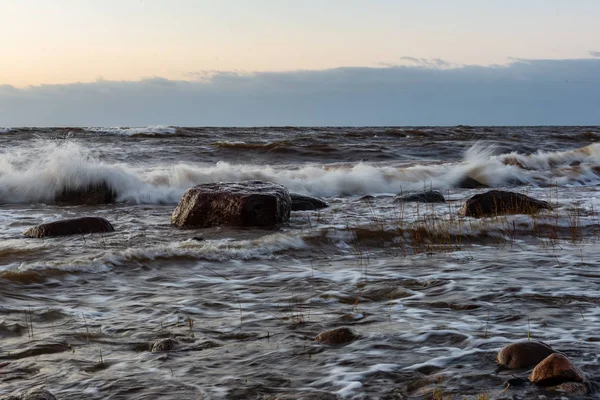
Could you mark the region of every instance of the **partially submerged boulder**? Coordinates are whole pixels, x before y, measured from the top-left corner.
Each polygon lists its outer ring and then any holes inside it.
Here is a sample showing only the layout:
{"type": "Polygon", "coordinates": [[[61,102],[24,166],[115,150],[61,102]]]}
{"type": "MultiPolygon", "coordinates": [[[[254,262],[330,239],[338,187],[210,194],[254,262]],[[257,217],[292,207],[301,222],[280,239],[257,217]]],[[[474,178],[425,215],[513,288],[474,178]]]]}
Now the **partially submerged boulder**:
{"type": "Polygon", "coordinates": [[[547,202],[538,200],[522,194],[512,192],[496,190],[490,191],[476,195],[467,200],[460,213],[465,216],[477,217],[494,216],[508,214],[532,214],[537,212],[542,209],[552,210],[551,206],[547,202]]]}
{"type": "Polygon", "coordinates": [[[427,191],[412,193],[401,194],[393,198],[393,202],[410,202],[433,203],[445,203],[446,201],[444,197],[441,192],[432,190],[431,191],[427,191]]]}
{"type": "Polygon", "coordinates": [[[547,357],[555,352],[551,347],[543,343],[535,341],[525,341],[521,342],[515,343],[506,346],[499,351],[497,357],[497,361],[500,366],[511,369],[514,369],[530,367],[536,365],[547,357]]]}
{"type": "Polygon", "coordinates": [[[61,220],[49,223],[42,224],[32,228],[23,233],[26,237],[36,238],[62,236],[78,234],[101,233],[114,232],[114,228],[110,222],[103,218],[97,217],[83,217],[71,219],[61,220]]]}
{"type": "Polygon", "coordinates": [[[172,224],[181,227],[201,228],[226,225],[246,227],[253,226],[270,227],[289,220],[292,201],[286,188],[274,183],[259,181],[244,181],[231,183],[215,183],[199,185],[187,190],[172,214],[171,219],[172,224]]]}
{"type": "Polygon", "coordinates": [[[485,188],[490,187],[468,176],[466,176],[462,178],[457,182],[457,187],[459,188],[468,189],[485,188]]]}
{"type": "Polygon", "coordinates": [[[181,343],[179,341],[172,338],[162,338],[153,343],[152,347],[151,348],[151,352],[155,353],[160,352],[166,352],[174,350],[178,347],[179,347],[181,343]]]}
{"type": "Polygon", "coordinates": [[[315,341],[330,345],[341,345],[346,344],[355,340],[359,337],[352,329],[345,327],[341,327],[326,331],[321,333],[315,337],[315,341]]]}
{"type": "Polygon", "coordinates": [[[325,208],[329,207],[327,203],[320,199],[295,193],[290,193],[291,203],[292,201],[291,208],[292,211],[297,211],[316,210],[325,208]]]}
{"type": "Polygon", "coordinates": [[[559,353],[554,353],[547,357],[534,368],[529,378],[531,382],[537,384],[545,386],[556,385],[566,382],[583,382],[585,378],[582,372],[572,364],[570,360],[563,354],[559,353]]]}
{"type": "Polygon", "coordinates": [[[8,400],[56,400],[56,397],[52,393],[45,389],[41,388],[35,388],[28,391],[21,393],[17,395],[10,395],[6,397],[1,397],[1,399],[8,400]]]}
{"type": "Polygon", "coordinates": [[[61,191],[56,193],[54,200],[56,204],[81,205],[91,205],[111,203],[115,201],[116,193],[105,181],[102,182],[82,187],[66,187],[61,191]]]}

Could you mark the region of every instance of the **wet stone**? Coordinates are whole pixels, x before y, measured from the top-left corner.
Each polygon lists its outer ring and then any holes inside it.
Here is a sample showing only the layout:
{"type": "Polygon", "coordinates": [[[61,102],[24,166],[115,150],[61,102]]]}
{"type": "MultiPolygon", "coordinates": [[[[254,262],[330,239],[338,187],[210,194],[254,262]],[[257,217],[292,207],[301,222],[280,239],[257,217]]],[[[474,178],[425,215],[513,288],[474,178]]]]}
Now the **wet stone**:
{"type": "Polygon", "coordinates": [[[432,203],[445,203],[446,201],[444,197],[441,192],[437,191],[425,191],[423,192],[402,194],[394,197],[393,202],[409,202],[432,203]]]}
{"type": "Polygon", "coordinates": [[[334,345],[341,345],[349,343],[357,339],[358,335],[351,329],[346,327],[342,327],[322,332],[316,336],[315,341],[325,344],[334,345]]]}
{"type": "Polygon", "coordinates": [[[511,192],[496,190],[492,190],[481,194],[478,194],[468,199],[460,211],[462,215],[476,218],[509,214],[533,214],[543,209],[551,210],[552,208],[547,202],[538,200],[522,194],[511,192]]]}
{"type": "Polygon", "coordinates": [[[101,233],[114,232],[114,228],[110,222],[103,218],[97,217],[80,217],[82,218],[67,219],[39,225],[28,230],[24,234],[25,236],[33,238],[52,237],[80,234],[101,233]]]}
{"type": "Polygon", "coordinates": [[[151,352],[155,353],[160,352],[166,352],[171,351],[175,349],[180,345],[180,341],[170,338],[165,338],[157,340],[151,347],[151,352]]]}
{"type": "Polygon", "coordinates": [[[558,390],[568,393],[568,394],[580,396],[588,394],[589,391],[587,386],[583,383],[575,382],[564,382],[557,387],[557,391],[558,390]]]}
{"type": "Polygon", "coordinates": [[[549,346],[543,343],[535,341],[524,341],[522,342],[514,343],[504,347],[498,352],[497,361],[500,366],[511,369],[515,369],[524,368],[536,365],[554,352],[549,346]]]}
{"type": "Polygon", "coordinates": [[[291,202],[291,211],[305,211],[322,209],[328,207],[327,203],[320,199],[308,196],[298,194],[294,193],[290,193],[291,202]]]}
{"type": "Polygon", "coordinates": [[[565,382],[583,382],[585,378],[582,372],[572,364],[570,360],[565,355],[558,353],[554,353],[547,357],[534,368],[529,378],[531,382],[544,386],[556,385],[565,382]]]}
{"type": "Polygon", "coordinates": [[[89,185],[85,187],[80,187],[76,188],[72,187],[65,187],[62,191],[55,193],[55,203],[59,204],[74,205],[91,205],[111,203],[115,201],[115,191],[105,182],[101,182],[101,183],[89,185]]]}
{"type": "Polygon", "coordinates": [[[286,187],[274,183],[259,181],[242,181],[244,182],[216,183],[198,185],[186,191],[171,216],[171,223],[179,227],[196,228],[204,228],[222,225],[245,227],[259,226],[264,227],[271,227],[289,220],[292,202],[286,187]]]}

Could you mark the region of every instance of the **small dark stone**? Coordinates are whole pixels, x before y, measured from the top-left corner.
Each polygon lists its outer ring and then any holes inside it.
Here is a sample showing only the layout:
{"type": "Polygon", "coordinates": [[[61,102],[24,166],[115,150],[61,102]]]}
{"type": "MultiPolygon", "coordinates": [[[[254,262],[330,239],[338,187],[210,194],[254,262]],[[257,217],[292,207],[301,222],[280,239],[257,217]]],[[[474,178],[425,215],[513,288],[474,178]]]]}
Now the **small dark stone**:
{"type": "MultiPolygon", "coordinates": [[[[37,389],[32,389],[13,398],[21,400],[56,400],[56,397],[51,393],[45,389],[39,388],[35,388],[37,389]]],[[[10,396],[9,399],[13,399],[10,396]]]]}
{"type": "Polygon", "coordinates": [[[158,340],[152,345],[151,352],[167,352],[176,349],[180,344],[180,342],[174,339],[170,338],[164,338],[158,340]]]}
{"type": "Polygon", "coordinates": [[[247,227],[254,226],[271,227],[289,220],[291,208],[291,198],[286,188],[274,183],[259,181],[244,181],[232,183],[215,183],[199,185],[187,190],[172,214],[171,219],[172,224],[182,227],[203,228],[224,225],[247,227]]]}
{"type": "Polygon", "coordinates": [[[445,203],[445,199],[443,195],[438,191],[425,191],[423,192],[402,194],[394,197],[394,202],[410,202],[433,203],[445,203]]]}
{"type": "Polygon", "coordinates": [[[468,189],[485,188],[489,187],[487,185],[483,184],[472,178],[468,176],[464,176],[459,182],[458,180],[457,187],[459,188],[468,189]]]}
{"type": "Polygon", "coordinates": [[[342,327],[326,331],[321,333],[315,337],[315,341],[331,345],[341,345],[346,344],[357,339],[358,335],[351,329],[346,327],[342,327]]]}
{"type": "Polygon", "coordinates": [[[329,205],[320,199],[308,196],[292,193],[290,193],[290,197],[292,202],[291,210],[295,211],[316,210],[325,208],[329,205]]]}
{"type": "Polygon", "coordinates": [[[98,217],[83,217],[72,219],[62,220],[39,225],[28,230],[23,234],[28,237],[35,238],[61,236],[80,234],[99,233],[114,232],[114,228],[108,220],[98,217]]]}
{"type": "Polygon", "coordinates": [[[83,187],[66,187],[61,191],[56,193],[54,201],[58,204],[81,205],[90,205],[111,203],[115,201],[116,193],[106,182],[100,182],[102,183],[93,184],[83,187]]]}
{"type": "Polygon", "coordinates": [[[509,214],[532,214],[542,209],[552,210],[551,206],[547,202],[538,200],[522,194],[511,192],[496,190],[492,190],[485,193],[475,195],[467,200],[460,213],[466,216],[476,217],[495,216],[509,214]]]}
{"type": "Polygon", "coordinates": [[[204,241],[204,238],[200,237],[199,237],[195,236],[197,237],[192,237],[192,240],[197,241],[204,241]]]}

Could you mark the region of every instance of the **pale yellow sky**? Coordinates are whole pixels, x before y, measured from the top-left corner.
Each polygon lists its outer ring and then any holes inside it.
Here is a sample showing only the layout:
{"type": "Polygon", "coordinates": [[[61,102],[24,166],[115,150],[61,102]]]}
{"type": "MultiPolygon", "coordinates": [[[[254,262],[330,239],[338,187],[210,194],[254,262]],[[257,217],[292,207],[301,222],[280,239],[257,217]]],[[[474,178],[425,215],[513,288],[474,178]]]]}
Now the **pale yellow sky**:
{"type": "Polygon", "coordinates": [[[372,66],[402,63],[402,57],[439,58],[458,64],[505,64],[511,58],[584,58],[597,48],[600,35],[600,1],[590,0],[571,2],[554,0],[506,1],[495,6],[472,0],[443,1],[373,0],[288,1],[282,0],[169,0],[0,0],[0,83],[17,86],[94,81],[99,78],[110,80],[134,80],[157,76],[172,79],[191,79],[193,72],[212,70],[243,71],[271,71],[330,68],[344,66],[372,66]]]}

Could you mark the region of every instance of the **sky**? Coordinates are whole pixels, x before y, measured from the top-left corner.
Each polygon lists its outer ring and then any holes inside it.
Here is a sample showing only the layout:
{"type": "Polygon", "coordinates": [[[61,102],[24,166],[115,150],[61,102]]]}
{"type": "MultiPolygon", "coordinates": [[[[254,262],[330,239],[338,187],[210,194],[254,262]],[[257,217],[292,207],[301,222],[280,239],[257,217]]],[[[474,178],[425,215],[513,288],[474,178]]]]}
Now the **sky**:
{"type": "Polygon", "coordinates": [[[0,0],[0,126],[67,125],[101,126],[162,124],[185,125],[427,125],[460,123],[516,125],[527,124],[600,124],[599,77],[600,69],[600,0],[509,0],[490,2],[468,0],[183,0],[0,0]]]}

